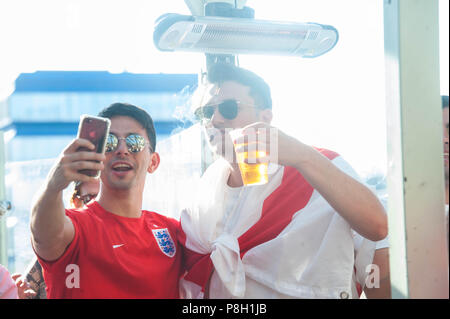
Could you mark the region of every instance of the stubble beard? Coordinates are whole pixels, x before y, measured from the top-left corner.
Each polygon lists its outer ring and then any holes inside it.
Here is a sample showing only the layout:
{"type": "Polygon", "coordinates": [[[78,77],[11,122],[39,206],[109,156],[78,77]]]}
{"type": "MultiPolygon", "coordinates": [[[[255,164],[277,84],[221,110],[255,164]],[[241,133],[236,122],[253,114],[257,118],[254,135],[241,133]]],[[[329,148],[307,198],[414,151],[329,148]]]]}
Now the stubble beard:
{"type": "Polygon", "coordinates": [[[230,163],[236,163],[236,161],[233,143],[232,142],[227,133],[233,129],[226,129],[222,130],[213,128],[206,131],[207,144],[210,150],[214,155],[216,157],[221,157],[230,163]]]}
{"type": "Polygon", "coordinates": [[[132,178],[126,178],[126,176],[122,177],[123,178],[111,175],[113,174],[110,174],[106,175],[106,186],[110,189],[114,191],[114,190],[121,191],[125,191],[130,190],[135,187],[137,183],[136,176],[132,178]]]}

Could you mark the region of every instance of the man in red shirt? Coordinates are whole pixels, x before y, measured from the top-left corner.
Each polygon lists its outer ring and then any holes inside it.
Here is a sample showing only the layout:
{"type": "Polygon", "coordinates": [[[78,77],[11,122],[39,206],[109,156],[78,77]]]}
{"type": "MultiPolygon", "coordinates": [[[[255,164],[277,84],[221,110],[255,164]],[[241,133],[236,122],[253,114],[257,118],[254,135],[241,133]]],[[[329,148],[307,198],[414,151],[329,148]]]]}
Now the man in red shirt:
{"type": "Polygon", "coordinates": [[[160,163],[159,155],[154,151],[156,143],[155,131],[152,119],[144,110],[129,104],[115,103],[100,112],[99,116],[108,118],[112,121],[105,155],[89,151],[77,151],[81,146],[93,150],[95,145],[84,139],[76,139],[68,145],[49,174],[42,192],[33,206],[31,219],[32,245],[43,268],[43,272],[47,287],[48,298],[178,298],[178,283],[182,268],[182,255],[177,242],[179,226],[178,221],[156,213],[142,210],[142,198],[146,175],[155,171],[160,163]],[[62,194],[64,189],[73,181],[90,182],[93,178],[78,172],[84,169],[101,170],[100,182],[100,191],[96,201],[89,203],[85,209],[65,209],[62,194]]]}

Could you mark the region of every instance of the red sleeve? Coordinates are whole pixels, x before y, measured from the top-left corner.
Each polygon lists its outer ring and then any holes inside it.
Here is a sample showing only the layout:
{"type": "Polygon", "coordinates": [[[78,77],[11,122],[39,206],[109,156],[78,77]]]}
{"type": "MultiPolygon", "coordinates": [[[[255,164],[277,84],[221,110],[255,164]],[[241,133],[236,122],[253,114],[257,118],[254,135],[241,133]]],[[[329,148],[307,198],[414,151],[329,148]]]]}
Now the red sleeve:
{"type": "Polygon", "coordinates": [[[74,226],[74,237],[71,243],[67,247],[63,254],[57,259],[53,261],[47,261],[42,258],[35,252],[39,262],[44,270],[48,272],[52,272],[59,271],[65,272],[65,268],[66,268],[68,264],[77,264],[78,254],[80,243],[81,231],[82,227],[80,227],[80,216],[81,212],[74,211],[70,210],[65,210],[66,214],[71,220],[74,226]]]}

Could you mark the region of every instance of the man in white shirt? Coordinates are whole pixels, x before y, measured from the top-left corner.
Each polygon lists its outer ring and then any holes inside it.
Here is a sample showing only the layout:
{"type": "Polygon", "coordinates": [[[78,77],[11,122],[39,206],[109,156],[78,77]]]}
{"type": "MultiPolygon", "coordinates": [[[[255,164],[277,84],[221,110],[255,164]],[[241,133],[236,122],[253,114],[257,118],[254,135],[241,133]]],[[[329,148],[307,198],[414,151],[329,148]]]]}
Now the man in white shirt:
{"type": "Polygon", "coordinates": [[[181,281],[182,295],[187,298],[359,298],[355,282],[361,282],[367,265],[371,264],[376,246],[376,242],[387,236],[387,219],[383,206],[374,194],[359,180],[355,171],[335,152],[309,146],[271,126],[272,114],[272,104],[269,87],[260,77],[249,71],[227,64],[217,64],[208,71],[209,86],[202,104],[195,113],[203,121],[210,144],[220,158],[209,167],[202,178],[198,198],[194,200],[193,205],[182,212],[180,220],[186,237],[184,241],[187,259],[187,273],[181,281]],[[244,128],[244,136],[261,138],[260,132],[277,132],[277,139],[265,138],[264,150],[276,150],[258,161],[269,162],[268,184],[253,186],[243,186],[242,177],[235,159],[225,156],[228,136],[227,129],[244,128]],[[366,238],[356,245],[355,236],[366,238]]]}

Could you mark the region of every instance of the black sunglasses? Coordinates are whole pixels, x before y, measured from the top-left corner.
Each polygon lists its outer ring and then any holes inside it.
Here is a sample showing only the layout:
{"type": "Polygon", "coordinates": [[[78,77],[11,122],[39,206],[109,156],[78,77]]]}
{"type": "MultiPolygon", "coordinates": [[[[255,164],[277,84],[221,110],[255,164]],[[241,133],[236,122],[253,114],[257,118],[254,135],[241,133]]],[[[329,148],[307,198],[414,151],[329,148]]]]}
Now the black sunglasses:
{"type": "Polygon", "coordinates": [[[140,152],[144,149],[146,144],[150,144],[151,143],[145,141],[145,138],[140,135],[136,134],[131,134],[129,135],[125,138],[119,138],[115,135],[111,133],[108,136],[106,145],[105,152],[111,152],[117,149],[120,140],[125,140],[127,147],[128,151],[131,153],[135,153],[140,152]]]}
{"type": "Polygon", "coordinates": [[[194,113],[198,121],[199,120],[210,120],[214,114],[216,109],[217,108],[221,115],[226,119],[231,120],[235,119],[238,114],[240,108],[245,107],[251,107],[255,108],[254,106],[243,104],[240,101],[232,99],[229,99],[217,104],[211,104],[198,108],[194,113]]]}

